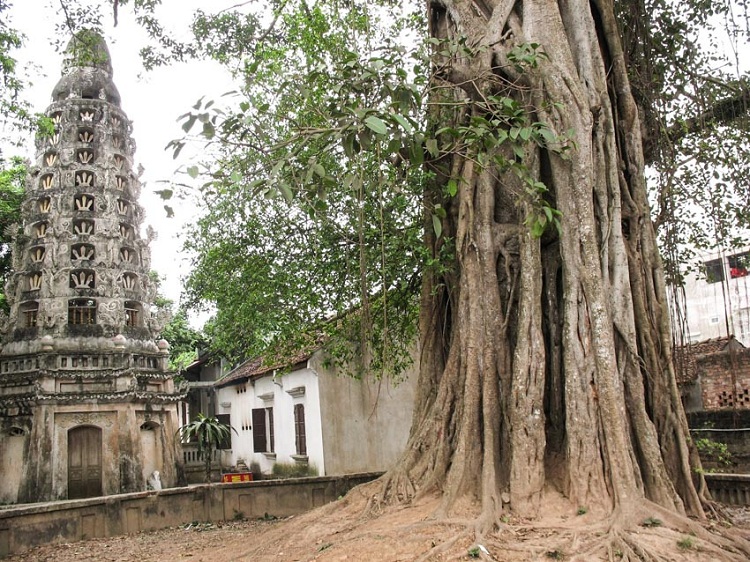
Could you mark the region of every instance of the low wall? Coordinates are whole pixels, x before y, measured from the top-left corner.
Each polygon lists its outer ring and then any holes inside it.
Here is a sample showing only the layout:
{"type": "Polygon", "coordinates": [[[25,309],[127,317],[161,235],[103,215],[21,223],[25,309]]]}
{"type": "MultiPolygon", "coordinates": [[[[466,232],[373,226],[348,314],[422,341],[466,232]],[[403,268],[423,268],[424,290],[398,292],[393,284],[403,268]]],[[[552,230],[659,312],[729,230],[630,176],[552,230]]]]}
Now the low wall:
{"type": "Polygon", "coordinates": [[[113,536],[182,525],[195,521],[219,521],[237,518],[259,518],[268,515],[282,517],[301,513],[335,500],[355,486],[376,479],[381,473],[363,473],[353,475],[221,484],[211,484],[93,498],[9,507],[0,510],[0,557],[19,552],[44,544],[66,543],[89,538],[113,536]]]}
{"type": "Polygon", "coordinates": [[[704,474],[706,483],[713,499],[719,502],[731,505],[744,506],[750,506],[750,475],[746,474],[727,474],[713,473],[711,474],[704,474]]]}

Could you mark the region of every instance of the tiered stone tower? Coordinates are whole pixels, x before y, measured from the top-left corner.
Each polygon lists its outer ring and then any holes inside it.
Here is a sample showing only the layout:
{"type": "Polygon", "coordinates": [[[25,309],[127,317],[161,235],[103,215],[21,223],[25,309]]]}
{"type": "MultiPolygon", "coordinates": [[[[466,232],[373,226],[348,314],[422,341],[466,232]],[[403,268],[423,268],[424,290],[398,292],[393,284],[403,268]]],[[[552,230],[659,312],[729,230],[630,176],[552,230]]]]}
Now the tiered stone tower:
{"type": "Polygon", "coordinates": [[[45,113],[54,121],[54,135],[37,138],[37,164],[29,170],[23,207],[23,231],[14,242],[13,271],[5,289],[10,306],[0,359],[0,502],[33,502],[144,490],[154,471],[160,471],[163,486],[175,485],[180,471],[176,450],[177,404],[185,395],[175,389],[172,374],[167,370],[168,343],[155,340],[168,318],[151,312],[156,290],[150,275],[149,240],[140,236],[143,211],[138,202],[140,182],[132,170],[135,144],[131,136],[132,125],[120,107],[120,96],[112,80],[111,58],[103,38],[85,31],[68,45],[61,78],[52,94],[53,102],[45,113]]]}

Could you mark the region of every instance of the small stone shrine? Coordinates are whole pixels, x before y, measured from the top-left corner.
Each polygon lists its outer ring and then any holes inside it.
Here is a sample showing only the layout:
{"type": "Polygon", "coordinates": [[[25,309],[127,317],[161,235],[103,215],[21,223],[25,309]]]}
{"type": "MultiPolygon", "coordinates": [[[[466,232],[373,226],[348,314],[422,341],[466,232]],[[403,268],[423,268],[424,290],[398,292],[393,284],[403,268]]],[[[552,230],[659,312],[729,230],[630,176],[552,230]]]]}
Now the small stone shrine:
{"type": "Polygon", "coordinates": [[[135,144],[131,136],[132,125],[120,107],[120,96],[115,86],[110,56],[103,38],[92,32],[82,32],[67,45],[61,78],[52,93],[53,101],[45,114],[54,121],[54,135],[38,137],[36,165],[29,169],[22,212],[23,224],[13,244],[13,270],[5,286],[11,314],[1,322],[3,331],[0,371],[0,503],[20,503],[79,498],[145,490],[158,470],[163,487],[175,486],[182,469],[176,436],[178,403],[185,394],[175,389],[172,373],[167,370],[169,343],[155,340],[168,319],[168,314],[151,312],[157,288],[149,276],[151,231],[146,239],[139,234],[144,212],[138,202],[141,184],[132,170],[135,144]]]}

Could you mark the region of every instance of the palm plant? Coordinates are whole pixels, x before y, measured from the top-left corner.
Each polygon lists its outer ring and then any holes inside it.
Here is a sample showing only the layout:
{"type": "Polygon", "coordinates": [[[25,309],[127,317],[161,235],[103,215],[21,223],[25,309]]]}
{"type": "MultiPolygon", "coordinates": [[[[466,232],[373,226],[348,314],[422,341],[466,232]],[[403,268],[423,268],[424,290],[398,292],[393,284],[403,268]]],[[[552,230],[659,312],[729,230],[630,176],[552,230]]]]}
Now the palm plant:
{"type": "Polygon", "coordinates": [[[212,459],[214,451],[224,442],[230,437],[230,431],[235,431],[230,425],[222,423],[215,417],[207,417],[200,413],[195,419],[183,426],[178,431],[180,437],[183,442],[191,441],[195,440],[198,445],[198,452],[203,458],[205,465],[205,483],[211,482],[212,459]]]}

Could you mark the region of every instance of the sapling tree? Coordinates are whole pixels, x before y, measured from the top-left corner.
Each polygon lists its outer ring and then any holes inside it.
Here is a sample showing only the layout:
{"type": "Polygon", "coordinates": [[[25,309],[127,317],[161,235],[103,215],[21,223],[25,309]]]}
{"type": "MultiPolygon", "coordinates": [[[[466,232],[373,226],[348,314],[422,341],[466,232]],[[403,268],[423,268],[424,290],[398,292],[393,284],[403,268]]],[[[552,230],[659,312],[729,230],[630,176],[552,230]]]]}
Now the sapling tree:
{"type": "Polygon", "coordinates": [[[195,441],[198,447],[198,451],[204,461],[205,477],[205,483],[211,482],[212,462],[214,453],[220,446],[231,438],[231,431],[237,431],[230,426],[221,422],[215,417],[209,417],[199,413],[195,419],[182,427],[178,430],[178,434],[184,443],[195,441]]]}

